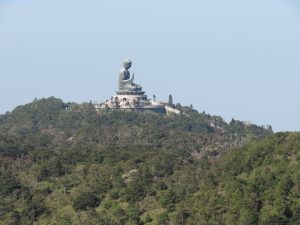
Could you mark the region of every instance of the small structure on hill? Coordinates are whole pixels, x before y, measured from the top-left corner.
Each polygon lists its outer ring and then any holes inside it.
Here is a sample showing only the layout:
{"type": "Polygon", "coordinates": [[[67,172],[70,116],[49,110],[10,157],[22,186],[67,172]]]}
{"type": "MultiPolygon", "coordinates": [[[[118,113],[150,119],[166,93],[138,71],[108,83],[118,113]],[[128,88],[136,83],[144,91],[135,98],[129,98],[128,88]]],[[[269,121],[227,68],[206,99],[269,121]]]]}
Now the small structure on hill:
{"type": "Polygon", "coordinates": [[[98,104],[94,104],[95,109],[98,111],[105,109],[119,110],[138,111],[144,112],[147,111],[163,114],[171,113],[180,114],[180,111],[173,108],[170,112],[170,108],[167,103],[161,101],[157,101],[156,97],[152,99],[149,99],[143,90],[142,86],[134,83],[134,74],[130,75],[129,69],[131,68],[132,62],[131,60],[125,60],[119,74],[118,89],[116,95],[112,96],[110,100],[107,100],[103,103],[98,104]]]}

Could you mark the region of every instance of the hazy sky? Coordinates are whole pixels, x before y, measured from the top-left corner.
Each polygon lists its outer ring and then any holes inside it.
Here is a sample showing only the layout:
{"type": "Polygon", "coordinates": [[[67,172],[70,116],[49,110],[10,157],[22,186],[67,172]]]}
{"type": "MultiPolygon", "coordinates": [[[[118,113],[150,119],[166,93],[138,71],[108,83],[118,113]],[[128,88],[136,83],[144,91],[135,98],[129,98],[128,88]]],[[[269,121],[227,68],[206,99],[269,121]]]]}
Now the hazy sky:
{"type": "Polygon", "coordinates": [[[118,72],[124,59],[131,58],[134,64],[131,71],[136,74],[136,82],[142,84],[150,98],[154,93],[160,100],[167,100],[169,94],[173,95],[174,101],[187,105],[193,104],[196,109],[224,117],[227,121],[232,118],[250,121],[254,123],[272,125],[275,131],[300,130],[300,5],[298,0],[218,0],[214,1],[194,0],[159,0],[143,1],[133,0],[121,1],[113,0],[101,1],[91,0],[87,1],[65,0],[0,0],[0,113],[4,113],[20,104],[24,104],[38,98],[54,96],[67,101],[81,102],[90,100],[99,102],[111,97],[117,89],[118,72]]]}

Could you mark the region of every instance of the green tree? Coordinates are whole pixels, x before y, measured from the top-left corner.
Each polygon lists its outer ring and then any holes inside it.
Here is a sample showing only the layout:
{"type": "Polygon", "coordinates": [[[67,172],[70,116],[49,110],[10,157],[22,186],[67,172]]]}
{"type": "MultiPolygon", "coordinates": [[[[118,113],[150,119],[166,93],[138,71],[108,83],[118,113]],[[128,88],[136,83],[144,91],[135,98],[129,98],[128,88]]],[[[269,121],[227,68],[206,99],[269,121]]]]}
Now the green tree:
{"type": "Polygon", "coordinates": [[[74,207],[77,211],[80,210],[86,210],[88,208],[92,208],[97,207],[100,203],[99,197],[98,199],[93,193],[84,192],[75,198],[74,203],[74,207]]]}
{"type": "Polygon", "coordinates": [[[169,96],[168,105],[172,107],[174,106],[173,99],[172,95],[170,94],[169,96]]]}

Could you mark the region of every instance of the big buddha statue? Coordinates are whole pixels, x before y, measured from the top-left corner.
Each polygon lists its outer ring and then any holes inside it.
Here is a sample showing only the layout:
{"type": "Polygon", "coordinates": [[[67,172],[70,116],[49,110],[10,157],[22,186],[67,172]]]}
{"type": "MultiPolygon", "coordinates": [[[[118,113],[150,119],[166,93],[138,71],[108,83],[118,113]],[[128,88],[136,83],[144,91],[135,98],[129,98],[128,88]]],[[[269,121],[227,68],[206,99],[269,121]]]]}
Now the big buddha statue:
{"type": "Polygon", "coordinates": [[[123,66],[120,71],[119,76],[119,89],[118,94],[143,94],[142,88],[140,85],[136,84],[133,82],[134,78],[134,74],[131,75],[129,71],[130,67],[131,69],[132,61],[130,60],[126,60],[123,62],[123,66]]]}

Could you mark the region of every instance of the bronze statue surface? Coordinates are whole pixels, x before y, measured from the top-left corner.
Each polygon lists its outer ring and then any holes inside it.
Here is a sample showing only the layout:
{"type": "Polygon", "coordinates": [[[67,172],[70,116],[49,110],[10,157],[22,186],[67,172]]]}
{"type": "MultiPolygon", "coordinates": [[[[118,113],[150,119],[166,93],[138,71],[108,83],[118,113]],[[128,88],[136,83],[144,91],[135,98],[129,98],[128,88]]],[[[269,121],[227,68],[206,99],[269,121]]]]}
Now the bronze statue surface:
{"type": "Polygon", "coordinates": [[[131,69],[132,61],[130,60],[126,60],[123,62],[123,66],[120,71],[119,76],[119,93],[130,93],[134,94],[135,92],[138,93],[142,92],[142,88],[140,85],[136,84],[133,82],[134,78],[134,74],[131,75],[129,71],[130,67],[131,69]]]}

